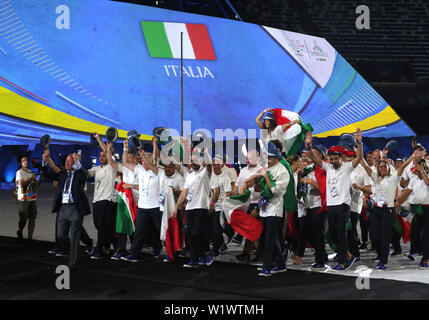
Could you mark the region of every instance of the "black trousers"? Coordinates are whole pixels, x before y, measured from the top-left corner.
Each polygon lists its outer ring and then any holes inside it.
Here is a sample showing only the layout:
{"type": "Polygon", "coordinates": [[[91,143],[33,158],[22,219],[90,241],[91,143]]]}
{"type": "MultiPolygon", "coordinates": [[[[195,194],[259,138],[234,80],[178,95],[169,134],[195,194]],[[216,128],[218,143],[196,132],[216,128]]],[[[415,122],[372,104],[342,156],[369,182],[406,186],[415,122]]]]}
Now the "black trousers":
{"type": "Polygon", "coordinates": [[[349,208],[351,208],[346,204],[341,204],[343,205],[328,206],[328,217],[329,229],[331,232],[338,249],[338,264],[346,264],[347,242],[347,234],[346,227],[350,214],[349,208]]]}
{"type": "Polygon", "coordinates": [[[187,237],[189,242],[190,256],[191,261],[198,262],[199,258],[205,258],[205,253],[209,247],[209,237],[210,231],[208,227],[208,223],[209,217],[207,209],[195,209],[186,211],[187,237]]]}
{"type": "Polygon", "coordinates": [[[385,265],[388,261],[389,251],[389,245],[392,237],[394,213],[394,209],[386,207],[374,207],[371,212],[371,227],[373,238],[373,242],[375,246],[377,254],[380,259],[381,263],[385,265]]]}
{"type": "Polygon", "coordinates": [[[118,234],[117,237],[118,245],[118,249],[121,254],[125,254],[127,251],[126,247],[127,243],[127,239],[129,238],[131,243],[132,243],[134,234],[130,236],[125,234],[118,234]]]}
{"type": "Polygon", "coordinates": [[[274,262],[278,267],[283,268],[285,265],[285,261],[283,257],[284,245],[284,241],[282,232],[284,222],[284,218],[271,216],[273,217],[260,217],[263,225],[263,232],[260,240],[263,244],[263,268],[265,269],[270,270],[274,262]]]}
{"type": "Polygon", "coordinates": [[[97,243],[95,251],[101,253],[104,246],[105,247],[110,247],[110,244],[115,243],[114,233],[115,229],[116,210],[113,201],[103,200],[101,201],[93,202],[93,217],[94,225],[98,232],[98,236],[97,243]]]}
{"type": "Polygon", "coordinates": [[[394,250],[398,252],[402,252],[402,249],[400,244],[401,236],[396,230],[397,229],[393,228],[392,233],[392,237],[391,242],[394,250]]]}
{"type": "Polygon", "coordinates": [[[218,211],[213,212],[211,219],[212,217],[212,233],[213,249],[214,253],[218,254],[220,249],[224,243],[223,233],[223,229],[220,223],[220,217],[221,213],[222,212],[218,211]]]}
{"type": "Polygon", "coordinates": [[[145,240],[149,240],[147,235],[149,234],[153,235],[152,242],[154,250],[160,250],[162,247],[160,239],[160,234],[162,217],[162,213],[159,209],[159,207],[155,208],[147,209],[138,208],[136,219],[136,226],[131,247],[131,253],[137,257],[142,248],[145,240]]]}
{"type": "Polygon", "coordinates": [[[425,207],[424,205],[423,210],[423,260],[428,260],[429,258],[429,207],[425,207]]]}
{"type": "MultiPolygon", "coordinates": [[[[320,207],[315,207],[317,208],[308,209],[306,217],[305,226],[306,241],[308,240],[316,252],[316,258],[315,256],[316,263],[324,265],[327,261],[326,260],[326,255],[324,233],[324,227],[326,219],[326,212],[318,213],[320,207]]],[[[299,256],[303,256],[305,247],[300,249],[299,256]]]]}
{"type": "Polygon", "coordinates": [[[423,247],[422,236],[424,221],[424,214],[420,214],[414,213],[414,216],[412,220],[410,231],[410,238],[411,242],[410,249],[410,254],[419,254],[423,253],[423,247]]]}
{"type": "Polygon", "coordinates": [[[363,243],[367,243],[368,241],[368,235],[370,227],[370,225],[369,220],[364,220],[361,214],[359,217],[360,228],[361,230],[361,240],[363,243]]]}
{"type": "Polygon", "coordinates": [[[309,237],[308,222],[307,216],[304,216],[296,219],[298,227],[299,234],[296,243],[296,250],[295,252],[297,256],[302,257],[304,256],[304,254],[306,246],[307,241],[309,241],[309,237]]]}
{"type": "Polygon", "coordinates": [[[358,246],[357,225],[357,223],[359,219],[359,214],[356,212],[351,211],[350,213],[350,217],[351,225],[352,226],[351,230],[347,231],[347,236],[348,246],[351,253],[354,257],[359,258],[360,254],[358,246]]]}

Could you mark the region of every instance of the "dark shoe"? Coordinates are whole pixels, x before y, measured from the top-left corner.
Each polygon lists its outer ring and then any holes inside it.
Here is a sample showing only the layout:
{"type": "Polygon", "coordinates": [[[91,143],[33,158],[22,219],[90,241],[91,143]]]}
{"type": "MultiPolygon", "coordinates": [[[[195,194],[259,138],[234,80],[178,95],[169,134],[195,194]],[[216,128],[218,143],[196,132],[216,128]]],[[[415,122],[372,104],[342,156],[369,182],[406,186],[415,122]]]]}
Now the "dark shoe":
{"type": "Polygon", "coordinates": [[[248,255],[242,254],[240,254],[236,256],[237,259],[243,262],[248,263],[250,262],[250,257],[248,255]]]}
{"type": "Polygon", "coordinates": [[[94,252],[90,257],[90,259],[98,260],[102,260],[103,259],[103,255],[102,254],[98,252],[94,252]]]}
{"type": "Polygon", "coordinates": [[[359,250],[363,250],[367,249],[367,244],[368,243],[364,242],[359,246],[359,250]]]}
{"type": "Polygon", "coordinates": [[[391,254],[391,256],[400,255],[402,254],[402,251],[397,250],[393,250],[395,251],[391,254]]]}
{"type": "Polygon", "coordinates": [[[228,248],[226,244],[223,244],[219,250],[221,254],[222,253],[228,250],[228,248]]]}
{"type": "Polygon", "coordinates": [[[345,268],[343,269],[347,270],[351,268],[356,261],[356,259],[353,255],[352,258],[348,260],[347,261],[345,265],[345,268]]]}
{"type": "Polygon", "coordinates": [[[23,235],[22,231],[17,230],[17,236],[20,241],[24,240],[23,239],[23,235]]]}
{"type": "Polygon", "coordinates": [[[280,273],[288,271],[287,270],[286,266],[282,266],[282,267],[275,266],[272,270],[271,268],[271,273],[273,274],[280,273]]]}

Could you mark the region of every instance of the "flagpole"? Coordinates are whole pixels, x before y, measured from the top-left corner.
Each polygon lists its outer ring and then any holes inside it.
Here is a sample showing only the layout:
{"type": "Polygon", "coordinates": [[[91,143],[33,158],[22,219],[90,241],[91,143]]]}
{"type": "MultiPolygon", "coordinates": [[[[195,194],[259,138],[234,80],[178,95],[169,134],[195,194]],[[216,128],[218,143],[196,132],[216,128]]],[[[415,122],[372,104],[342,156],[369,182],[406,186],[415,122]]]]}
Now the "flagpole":
{"type": "Polygon", "coordinates": [[[181,133],[182,139],[184,134],[183,129],[183,32],[181,32],[181,67],[180,71],[181,79],[181,133]]]}

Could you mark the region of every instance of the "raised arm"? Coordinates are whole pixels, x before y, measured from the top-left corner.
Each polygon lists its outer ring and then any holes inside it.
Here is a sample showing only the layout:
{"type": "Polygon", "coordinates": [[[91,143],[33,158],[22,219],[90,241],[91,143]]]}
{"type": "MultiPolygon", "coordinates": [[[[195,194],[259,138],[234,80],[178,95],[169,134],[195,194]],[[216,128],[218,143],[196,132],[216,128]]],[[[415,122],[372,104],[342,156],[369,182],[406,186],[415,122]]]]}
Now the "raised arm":
{"type": "Polygon", "coordinates": [[[411,162],[412,161],[414,160],[414,154],[412,154],[407,160],[406,162],[402,164],[400,168],[398,169],[397,173],[398,177],[402,176],[403,173],[405,169],[411,162]]]}
{"type": "Polygon", "coordinates": [[[94,136],[97,140],[103,152],[107,153],[107,147],[106,145],[102,140],[100,136],[96,131],[94,134],[94,136]]]}
{"type": "Polygon", "coordinates": [[[307,132],[305,139],[305,145],[308,152],[311,160],[318,166],[322,168],[323,166],[323,160],[315,156],[312,150],[312,134],[311,132],[307,132]]]}
{"type": "Polygon", "coordinates": [[[210,154],[208,152],[208,147],[204,147],[204,164],[205,162],[207,172],[210,177],[212,173],[212,160],[210,154]]]}
{"type": "Polygon", "coordinates": [[[113,151],[113,147],[111,142],[108,142],[107,145],[107,156],[108,164],[112,166],[117,172],[119,169],[118,163],[114,160],[112,155],[113,151]]]}
{"type": "Polygon", "coordinates": [[[157,144],[158,140],[155,136],[152,140],[153,148],[153,159],[156,167],[157,166],[158,166],[159,161],[160,157],[160,149],[159,151],[157,144]]]}
{"type": "Polygon", "coordinates": [[[55,173],[59,173],[61,170],[62,169],[58,168],[51,158],[49,149],[46,149],[43,155],[43,162],[48,164],[52,169],[55,173]]]}
{"type": "Polygon", "coordinates": [[[136,166],[136,164],[128,161],[128,141],[126,138],[124,141],[122,157],[122,161],[123,165],[132,171],[134,171],[136,166]]]}
{"type": "Polygon", "coordinates": [[[369,177],[373,176],[372,175],[372,170],[367,164],[365,160],[365,159],[362,158],[360,164],[361,162],[361,164],[365,170],[369,177]]]}
{"type": "Polygon", "coordinates": [[[296,119],[288,123],[282,125],[282,128],[283,132],[287,130],[286,129],[290,127],[295,124],[300,123],[300,119],[296,119]]]}
{"type": "Polygon", "coordinates": [[[255,120],[257,124],[260,129],[264,129],[264,125],[262,121],[262,119],[265,113],[270,112],[273,110],[271,109],[266,109],[264,110],[259,114],[255,120]]]}
{"type": "Polygon", "coordinates": [[[353,159],[352,163],[352,167],[355,168],[360,162],[363,158],[363,154],[362,139],[362,134],[360,128],[357,128],[356,134],[355,136],[356,142],[358,145],[357,151],[356,154],[356,158],[353,159]]]}

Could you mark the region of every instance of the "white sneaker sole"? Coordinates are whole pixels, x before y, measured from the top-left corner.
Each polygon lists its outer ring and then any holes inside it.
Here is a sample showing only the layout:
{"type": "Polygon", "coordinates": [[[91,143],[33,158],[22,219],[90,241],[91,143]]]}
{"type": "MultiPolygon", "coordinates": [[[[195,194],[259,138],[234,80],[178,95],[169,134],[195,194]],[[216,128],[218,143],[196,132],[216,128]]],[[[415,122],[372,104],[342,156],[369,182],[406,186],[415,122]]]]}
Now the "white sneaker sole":
{"type": "Polygon", "coordinates": [[[287,271],[287,269],[280,269],[282,270],[275,271],[271,271],[271,274],[283,273],[287,271]]]}
{"type": "Polygon", "coordinates": [[[270,277],[272,275],[270,274],[259,273],[258,276],[266,277],[270,277]]]}

